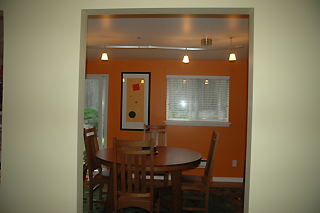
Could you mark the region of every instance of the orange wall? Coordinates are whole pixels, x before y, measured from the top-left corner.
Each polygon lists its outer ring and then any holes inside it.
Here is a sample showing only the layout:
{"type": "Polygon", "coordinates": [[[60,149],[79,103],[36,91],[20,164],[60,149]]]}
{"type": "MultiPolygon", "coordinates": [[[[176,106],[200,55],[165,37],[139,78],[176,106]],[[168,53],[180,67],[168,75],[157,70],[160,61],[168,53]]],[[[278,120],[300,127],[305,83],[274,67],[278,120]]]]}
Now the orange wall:
{"type": "MultiPolygon", "coordinates": [[[[173,146],[191,149],[200,152],[205,160],[206,159],[212,132],[215,129],[220,135],[213,173],[213,177],[235,177],[242,178],[244,171],[246,136],[247,102],[247,89],[248,71],[247,62],[209,61],[192,61],[188,64],[184,64],[180,61],[158,61],[154,60],[134,61],[108,61],[87,61],[87,74],[109,74],[108,126],[108,147],[112,146],[112,137],[124,139],[141,140],[143,137],[143,131],[130,131],[120,130],[121,83],[121,72],[151,72],[150,111],[150,124],[163,124],[166,119],[166,75],[215,75],[230,76],[230,86],[229,115],[230,127],[210,127],[176,126],[168,126],[167,134],[168,146],[173,146]],[[238,167],[232,167],[232,160],[238,160],[238,167]]],[[[187,172],[196,173],[204,172],[200,169],[187,172]]]]}

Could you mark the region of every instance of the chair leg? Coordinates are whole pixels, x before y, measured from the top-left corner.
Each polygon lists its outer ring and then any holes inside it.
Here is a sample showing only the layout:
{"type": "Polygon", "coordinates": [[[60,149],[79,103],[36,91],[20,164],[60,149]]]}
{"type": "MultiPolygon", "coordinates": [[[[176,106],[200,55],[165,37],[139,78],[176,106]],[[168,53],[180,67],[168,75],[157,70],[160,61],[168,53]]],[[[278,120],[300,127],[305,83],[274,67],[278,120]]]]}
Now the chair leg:
{"type": "Polygon", "coordinates": [[[93,184],[89,183],[89,211],[92,212],[93,208],[93,184]]]}
{"type": "Polygon", "coordinates": [[[169,184],[169,174],[167,171],[164,176],[164,186],[168,186],[169,184]]]}
{"type": "Polygon", "coordinates": [[[156,213],[160,213],[160,195],[158,199],[157,198],[156,207],[156,213]]]}
{"type": "Polygon", "coordinates": [[[204,199],[205,203],[205,212],[208,213],[209,213],[209,192],[208,190],[205,194],[205,201],[204,199]]]}
{"type": "Polygon", "coordinates": [[[102,197],[103,185],[101,182],[99,185],[99,200],[102,200],[102,197]]]}

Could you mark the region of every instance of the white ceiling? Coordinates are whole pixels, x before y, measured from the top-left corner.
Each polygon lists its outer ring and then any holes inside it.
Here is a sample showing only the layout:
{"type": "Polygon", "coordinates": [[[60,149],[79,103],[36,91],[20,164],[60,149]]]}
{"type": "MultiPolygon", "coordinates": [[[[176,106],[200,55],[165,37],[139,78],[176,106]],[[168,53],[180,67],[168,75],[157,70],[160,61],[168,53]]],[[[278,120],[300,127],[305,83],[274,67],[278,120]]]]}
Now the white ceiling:
{"type": "Polygon", "coordinates": [[[185,55],[185,48],[188,48],[187,53],[191,60],[204,60],[227,61],[230,51],[230,41],[230,37],[233,37],[232,42],[233,46],[242,48],[235,48],[234,52],[236,53],[238,61],[247,61],[248,57],[248,44],[249,38],[248,15],[106,15],[102,16],[89,16],[88,20],[87,43],[87,60],[99,60],[103,51],[107,50],[109,60],[182,60],[183,55],[185,55]],[[207,47],[207,51],[193,51],[189,48],[206,48],[200,44],[203,38],[212,38],[212,45],[207,47]],[[181,48],[181,50],[150,49],[149,46],[173,47],[181,48]],[[105,48],[113,46],[134,46],[138,48],[133,49],[121,48],[123,49],[105,48]],[[144,50],[143,46],[149,47],[144,50]]]}

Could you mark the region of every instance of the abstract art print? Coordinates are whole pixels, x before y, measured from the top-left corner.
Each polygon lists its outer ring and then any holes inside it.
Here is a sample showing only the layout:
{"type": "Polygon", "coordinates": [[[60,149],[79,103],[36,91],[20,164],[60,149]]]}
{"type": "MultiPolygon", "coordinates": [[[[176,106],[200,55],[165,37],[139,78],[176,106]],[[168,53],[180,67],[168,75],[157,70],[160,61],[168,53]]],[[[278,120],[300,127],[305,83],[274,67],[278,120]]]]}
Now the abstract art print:
{"type": "Polygon", "coordinates": [[[150,93],[150,72],[122,72],[121,77],[121,123],[121,130],[143,130],[145,124],[149,125],[150,93]]]}

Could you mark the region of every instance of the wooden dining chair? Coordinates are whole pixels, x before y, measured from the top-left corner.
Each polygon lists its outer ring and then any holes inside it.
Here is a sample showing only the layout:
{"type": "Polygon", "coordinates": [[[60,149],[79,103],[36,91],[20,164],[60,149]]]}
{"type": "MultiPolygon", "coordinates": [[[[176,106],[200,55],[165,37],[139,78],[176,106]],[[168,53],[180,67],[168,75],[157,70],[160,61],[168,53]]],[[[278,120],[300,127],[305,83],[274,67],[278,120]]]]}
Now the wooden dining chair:
{"type": "Polygon", "coordinates": [[[114,136],[113,141],[113,154],[114,194],[114,212],[117,213],[119,210],[130,207],[137,207],[148,211],[153,212],[156,203],[157,213],[160,213],[160,206],[159,191],[154,189],[154,144],[153,139],[146,141],[117,140],[114,136]],[[150,174],[150,182],[147,183],[147,170],[150,174]],[[150,166],[145,164],[148,157],[150,160],[150,166]],[[148,147],[151,149],[143,149],[143,147],[148,147]]]}
{"type": "MultiPolygon", "coordinates": [[[[148,125],[144,124],[144,131],[143,140],[150,140],[152,137],[154,140],[154,145],[157,146],[167,146],[167,125],[148,125]]],[[[169,172],[155,172],[155,175],[156,177],[160,177],[160,179],[156,179],[154,180],[158,183],[162,183],[164,186],[168,186],[169,182],[169,172]]]]}
{"type": "Polygon", "coordinates": [[[144,124],[144,135],[143,140],[149,140],[152,138],[153,138],[156,146],[167,146],[167,125],[148,125],[144,124]]]}
{"type": "Polygon", "coordinates": [[[99,145],[98,140],[97,131],[95,126],[91,127],[93,128],[84,128],[84,135],[87,136],[94,135],[94,142],[96,151],[99,151],[99,145]]]}
{"type": "Polygon", "coordinates": [[[110,175],[110,171],[106,170],[103,171],[100,162],[99,164],[95,155],[98,150],[99,152],[98,138],[97,140],[96,128],[94,127],[89,129],[84,129],[84,134],[85,146],[87,161],[88,170],[89,182],[89,211],[92,212],[93,206],[93,202],[99,203],[103,203],[107,202],[102,200],[102,193],[107,193],[102,191],[103,187],[104,184],[108,184],[109,183],[110,175]],[[93,191],[97,189],[98,187],[99,191],[99,200],[94,200],[93,197],[93,191]]]}
{"type": "MultiPolygon", "coordinates": [[[[207,213],[209,212],[209,195],[210,183],[212,176],[213,167],[218,143],[219,135],[220,134],[214,131],[213,132],[211,142],[207,159],[206,167],[205,168],[204,174],[203,176],[193,175],[187,175],[183,174],[181,177],[181,183],[182,191],[196,191],[200,192],[203,196],[201,197],[204,202],[204,206],[203,208],[199,207],[183,207],[184,212],[185,211],[204,211],[207,213]]],[[[183,199],[199,200],[199,197],[191,197],[183,196],[183,199]]]]}

